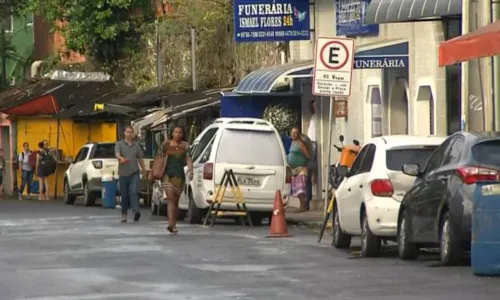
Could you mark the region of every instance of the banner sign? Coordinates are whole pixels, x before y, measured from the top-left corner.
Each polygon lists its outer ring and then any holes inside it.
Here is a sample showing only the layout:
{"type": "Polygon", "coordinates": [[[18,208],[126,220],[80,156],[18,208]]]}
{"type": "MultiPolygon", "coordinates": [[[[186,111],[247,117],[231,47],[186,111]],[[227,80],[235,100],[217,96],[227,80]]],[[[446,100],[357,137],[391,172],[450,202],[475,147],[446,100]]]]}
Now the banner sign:
{"type": "Polygon", "coordinates": [[[334,0],[336,3],[336,32],[337,36],[342,35],[350,36],[365,35],[377,35],[379,32],[379,24],[366,25],[364,22],[366,11],[371,0],[334,0]]]}
{"type": "Polygon", "coordinates": [[[400,68],[408,68],[409,60],[408,56],[394,56],[380,57],[358,56],[354,56],[354,69],[377,69],[400,68]]]}
{"type": "Polygon", "coordinates": [[[234,38],[236,42],[264,42],[281,41],[304,40],[310,40],[310,26],[309,1],[305,0],[234,0],[233,15],[234,13],[234,38]]]}

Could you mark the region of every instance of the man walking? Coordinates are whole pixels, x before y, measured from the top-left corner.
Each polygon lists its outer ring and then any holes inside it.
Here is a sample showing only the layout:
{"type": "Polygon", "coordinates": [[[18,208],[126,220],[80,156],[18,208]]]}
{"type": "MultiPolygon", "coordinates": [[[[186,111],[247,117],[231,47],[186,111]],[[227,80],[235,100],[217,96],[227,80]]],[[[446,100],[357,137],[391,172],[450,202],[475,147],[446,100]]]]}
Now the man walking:
{"type": "Polygon", "coordinates": [[[143,158],[143,153],[139,142],[137,142],[134,136],[134,129],[130,126],[126,126],[124,133],[124,139],[115,143],[115,154],[119,162],[118,172],[119,178],[119,185],[121,197],[121,201],[122,215],[121,222],[127,222],[127,215],[129,207],[131,208],[134,214],[134,222],[138,222],[141,217],[139,203],[139,193],[138,193],[140,177],[140,168],[145,172],[145,168],[143,158]]]}

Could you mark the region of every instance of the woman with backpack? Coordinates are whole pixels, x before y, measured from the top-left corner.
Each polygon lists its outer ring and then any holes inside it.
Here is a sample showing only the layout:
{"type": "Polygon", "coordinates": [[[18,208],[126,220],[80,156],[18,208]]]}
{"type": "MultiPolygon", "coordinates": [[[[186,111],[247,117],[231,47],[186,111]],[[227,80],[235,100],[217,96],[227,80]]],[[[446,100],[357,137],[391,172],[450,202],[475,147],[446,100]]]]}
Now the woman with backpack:
{"type": "Polygon", "coordinates": [[[49,149],[48,149],[46,141],[43,141],[38,144],[39,150],[37,154],[36,167],[36,174],[38,178],[39,182],[39,200],[49,200],[48,193],[48,176],[52,174],[53,165],[55,161],[51,154],[49,149]]]}

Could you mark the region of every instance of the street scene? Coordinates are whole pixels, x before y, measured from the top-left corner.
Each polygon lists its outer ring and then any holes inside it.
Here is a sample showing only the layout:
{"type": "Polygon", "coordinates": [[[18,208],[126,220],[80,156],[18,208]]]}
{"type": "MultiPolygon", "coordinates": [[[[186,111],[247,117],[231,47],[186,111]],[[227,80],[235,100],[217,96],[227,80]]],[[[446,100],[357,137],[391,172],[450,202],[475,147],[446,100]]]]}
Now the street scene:
{"type": "MultiPolygon", "coordinates": [[[[0,290],[3,299],[212,299],[371,299],[496,299],[499,289],[496,279],[473,277],[468,266],[442,267],[433,265],[438,258],[435,253],[427,255],[416,262],[403,262],[396,259],[397,252],[390,250],[383,257],[369,260],[361,259],[353,252],[335,250],[330,244],[330,235],[322,243],[316,245],[316,235],[305,228],[289,228],[294,237],[285,239],[267,239],[267,227],[250,229],[222,222],[210,229],[184,223],[179,225],[180,234],[166,236],[166,221],[160,217],[148,217],[136,224],[121,225],[118,221],[120,212],[96,207],[70,207],[54,202],[25,202],[5,201],[0,204],[1,227],[0,246],[0,290]]],[[[357,247],[360,241],[355,241],[353,247],[357,247]]]]}
{"type": "Polygon", "coordinates": [[[489,1],[438,0],[416,1],[376,0],[161,0],[93,1],[0,0],[0,300],[35,299],[308,299],[496,299],[500,289],[500,143],[500,4],[489,1]]]}

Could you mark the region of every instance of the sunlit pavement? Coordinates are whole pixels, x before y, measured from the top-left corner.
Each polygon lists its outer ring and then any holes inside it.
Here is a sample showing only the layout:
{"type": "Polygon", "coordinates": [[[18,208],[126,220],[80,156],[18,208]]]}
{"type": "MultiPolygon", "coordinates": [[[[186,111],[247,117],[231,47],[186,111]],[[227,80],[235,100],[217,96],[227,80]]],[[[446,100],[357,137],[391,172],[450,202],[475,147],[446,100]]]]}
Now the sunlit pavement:
{"type": "Polygon", "coordinates": [[[162,217],[151,217],[148,211],[143,212],[144,218],[138,223],[120,224],[118,210],[107,210],[97,207],[67,206],[61,203],[28,201],[4,201],[0,202],[0,299],[48,299],[52,300],[95,299],[149,299],[174,300],[193,299],[301,299],[378,299],[382,300],[425,299],[439,300],[444,299],[498,299],[500,292],[500,279],[473,277],[469,267],[430,267],[436,257],[431,255],[416,262],[401,262],[392,252],[379,259],[354,259],[352,254],[336,250],[329,245],[332,236],[326,235],[323,244],[317,244],[315,235],[305,229],[289,228],[294,237],[285,239],[266,239],[267,227],[247,228],[230,224],[218,224],[213,228],[205,228],[195,225],[180,224],[178,235],[168,235],[165,229],[166,223],[162,217]]]}

